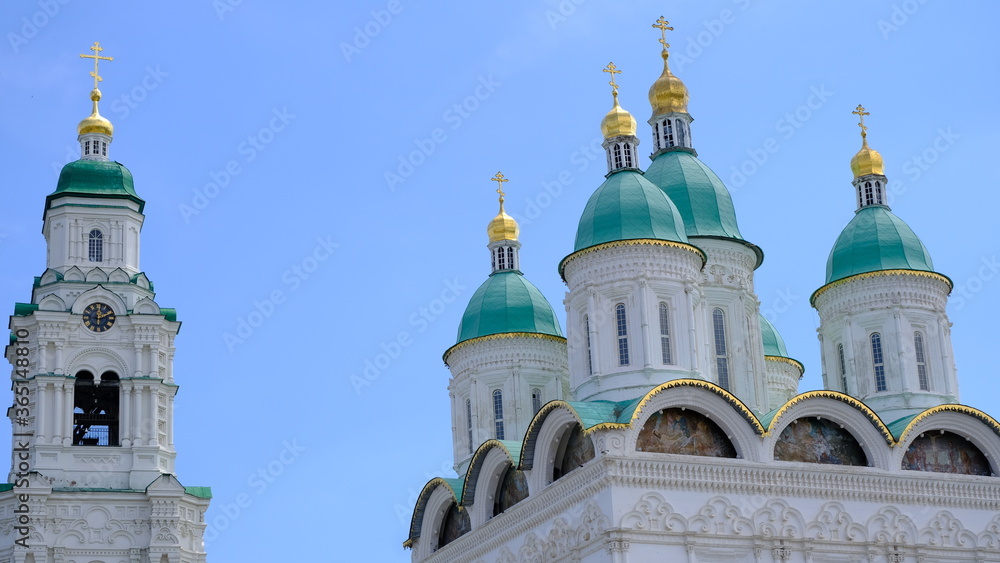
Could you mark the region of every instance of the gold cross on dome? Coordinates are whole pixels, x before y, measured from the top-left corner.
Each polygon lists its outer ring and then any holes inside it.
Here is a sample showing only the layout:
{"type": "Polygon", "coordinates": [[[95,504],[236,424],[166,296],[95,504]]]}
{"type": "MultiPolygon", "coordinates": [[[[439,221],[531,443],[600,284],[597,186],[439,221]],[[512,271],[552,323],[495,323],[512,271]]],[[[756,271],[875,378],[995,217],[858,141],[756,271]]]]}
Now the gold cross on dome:
{"type": "Polygon", "coordinates": [[[661,39],[658,41],[663,45],[664,51],[671,46],[666,42],[666,31],[669,30],[673,32],[674,28],[668,25],[670,23],[661,16],[652,26],[661,30],[661,39]]]}
{"type": "Polygon", "coordinates": [[[95,53],[92,55],[79,54],[81,58],[92,58],[94,61],[94,69],[90,74],[94,79],[94,89],[98,89],[98,83],[104,79],[98,74],[98,68],[99,60],[113,61],[113,57],[104,57],[99,55],[104,50],[99,44],[99,42],[94,42],[94,45],[90,49],[95,53]]]}
{"type": "Polygon", "coordinates": [[[609,62],[606,68],[601,71],[610,73],[611,79],[609,83],[613,88],[613,95],[617,98],[618,90],[618,86],[615,81],[615,75],[620,73],[623,71],[618,70],[616,66],[613,62],[609,62]]]}
{"type": "Polygon", "coordinates": [[[859,104],[856,109],[856,110],[851,113],[859,116],[860,121],[858,125],[861,129],[861,133],[862,137],[866,137],[866,132],[867,128],[864,124],[863,120],[865,115],[870,115],[870,112],[867,112],[863,106],[859,104]]]}
{"type": "Polygon", "coordinates": [[[505,194],[503,190],[503,183],[508,181],[501,172],[498,171],[496,175],[490,180],[495,181],[498,183],[497,193],[500,195],[500,202],[503,203],[505,194]]]}

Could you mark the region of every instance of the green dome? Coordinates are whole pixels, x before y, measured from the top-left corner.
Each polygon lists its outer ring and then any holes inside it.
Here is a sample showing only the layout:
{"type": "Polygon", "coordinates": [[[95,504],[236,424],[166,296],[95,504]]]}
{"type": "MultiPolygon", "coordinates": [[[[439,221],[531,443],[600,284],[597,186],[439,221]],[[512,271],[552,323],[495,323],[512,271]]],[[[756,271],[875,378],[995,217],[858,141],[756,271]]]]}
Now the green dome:
{"type": "Polygon", "coordinates": [[[462,318],[458,331],[457,343],[488,335],[508,333],[535,333],[563,337],[560,327],[553,308],[537,288],[523,277],[522,273],[512,270],[495,272],[475,291],[462,318]]]}
{"type": "Polygon", "coordinates": [[[826,284],[858,274],[884,270],[900,269],[924,271],[933,271],[932,260],[926,248],[909,226],[891,212],[886,206],[870,206],[860,209],[839,236],[828,258],[826,276],[826,284]]]}
{"type": "Polygon", "coordinates": [[[644,177],[660,188],[676,206],[683,218],[687,236],[706,236],[730,238],[743,240],[737,224],[736,214],[730,193],[718,176],[695,156],[686,151],[677,150],[659,154],[644,173],[644,177]]]}
{"type": "Polygon", "coordinates": [[[46,211],[53,198],[64,195],[77,195],[89,197],[110,198],[127,198],[139,204],[139,210],[141,214],[145,202],[135,193],[132,174],[125,166],[117,162],[81,159],[67,164],[62,168],[55,191],[46,198],[46,211]]]}
{"type": "Polygon", "coordinates": [[[760,314],[760,326],[763,339],[764,352],[765,356],[772,356],[789,357],[787,351],[784,341],[772,323],[764,316],[760,314]]]}
{"type": "Polygon", "coordinates": [[[657,187],[635,170],[621,170],[611,174],[593,194],[586,205],[579,222],[574,251],[609,242],[639,239],[656,239],[688,243],[683,221],[677,208],[657,187]]]}

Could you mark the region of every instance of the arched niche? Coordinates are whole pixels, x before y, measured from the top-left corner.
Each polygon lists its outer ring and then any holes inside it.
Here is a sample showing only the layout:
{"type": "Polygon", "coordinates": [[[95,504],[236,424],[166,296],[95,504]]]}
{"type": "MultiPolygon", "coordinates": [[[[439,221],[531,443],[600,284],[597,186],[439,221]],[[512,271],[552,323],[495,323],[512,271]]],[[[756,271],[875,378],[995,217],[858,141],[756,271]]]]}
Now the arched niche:
{"type": "Polygon", "coordinates": [[[442,548],[470,531],[471,531],[471,522],[467,511],[462,508],[455,502],[451,502],[443,516],[440,527],[436,536],[436,549],[442,548]]]}
{"type": "Polygon", "coordinates": [[[993,472],[986,455],[969,440],[954,433],[942,429],[923,433],[917,436],[909,445],[904,453],[901,468],[905,470],[987,476],[991,476],[993,472]]]}
{"type": "Polygon", "coordinates": [[[556,448],[551,477],[553,482],[584,465],[595,458],[595,452],[593,440],[585,434],[579,423],[571,425],[563,431],[556,448]]]}
{"type": "Polygon", "coordinates": [[[787,461],[826,464],[860,466],[868,466],[869,462],[864,450],[856,438],[841,425],[829,420],[812,416],[795,419],[782,430],[775,443],[774,456],[775,461],[787,461]]]}
{"type": "Polygon", "coordinates": [[[525,472],[516,468],[512,465],[508,465],[501,478],[494,499],[493,516],[499,515],[515,505],[529,496],[529,491],[527,478],[525,472]]]}
{"type": "Polygon", "coordinates": [[[737,458],[737,452],[733,444],[722,429],[708,417],[694,410],[675,407],[658,410],[647,418],[637,437],[635,451],[712,457],[737,458]]]}

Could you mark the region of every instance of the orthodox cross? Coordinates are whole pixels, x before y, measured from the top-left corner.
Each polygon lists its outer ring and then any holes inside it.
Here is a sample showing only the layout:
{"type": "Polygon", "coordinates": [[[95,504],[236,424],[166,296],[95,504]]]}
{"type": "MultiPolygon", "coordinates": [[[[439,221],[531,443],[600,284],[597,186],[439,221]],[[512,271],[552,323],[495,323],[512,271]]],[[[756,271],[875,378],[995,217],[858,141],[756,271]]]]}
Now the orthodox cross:
{"type": "Polygon", "coordinates": [[[867,128],[864,124],[863,120],[865,115],[870,115],[870,112],[867,112],[863,106],[859,104],[856,109],[856,110],[851,113],[859,116],[860,121],[858,125],[861,129],[861,134],[863,138],[866,137],[866,132],[867,128]]]}
{"type": "Polygon", "coordinates": [[[651,26],[661,30],[661,38],[659,41],[663,46],[664,51],[671,46],[666,42],[666,31],[669,30],[673,32],[674,28],[669,26],[669,22],[667,21],[662,16],[651,26]]]}
{"type": "Polygon", "coordinates": [[[500,200],[501,204],[503,203],[505,194],[503,190],[503,183],[508,181],[501,172],[498,171],[496,175],[490,180],[495,181],[498,183],[497,193],[500,195],[500,200]]]}
{"type": "Polygon", "coordinates": [[[618,86],[615,81],[615,75],[620,73],[623,71],[618,70],[616,66],[613,62],[610,62],[605,69],[601,70],[610,74],[611,78],[609,83],[613,88],[613,96],[617,97],[618,91],[618,86]]]}
{"type": "Polygon", "coordinates": [[[94,42],[94,45],[90,49],[95,53],[92,55],[79,54],[81,58],[92,58],[94,61],[94,69],[90,74],[94,79],[94,89],[98,89],[98,83],[104,79],[98,74],[99,60],[113,61],[113,57],[104,57],[99,54],[104,50],[99,44],[99,42],[94,42]]]}

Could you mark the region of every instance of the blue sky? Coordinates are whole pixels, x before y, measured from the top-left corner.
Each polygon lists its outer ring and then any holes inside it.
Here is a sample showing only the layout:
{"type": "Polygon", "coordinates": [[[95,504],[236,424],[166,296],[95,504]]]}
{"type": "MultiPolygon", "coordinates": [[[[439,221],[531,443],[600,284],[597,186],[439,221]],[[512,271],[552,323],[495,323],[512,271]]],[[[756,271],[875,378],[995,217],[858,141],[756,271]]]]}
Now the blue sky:
{"type": "Polygon", "coordinates": [[[141,259],[162,307],[176,307],[183,323],[176,354],[178,476],[184,484],[213,487],[209,557],[215,563],[255,560],[409,561],[402,547],[415,494],[430,477],[451,471],[448,372],[442,362],[468,298],[490,272],[485,225],[496,214],[495,171],[507,175],[508,211],[521,221],[522,269],[565,317],[557,262],[571,251],[580,212],[605,172],[598,124],[612,103],[604,65],[618,64],[622,105],[638,118],[642,153],[649,153],[647,90],[661,69],[654,19],[663,14],[671,23],[672,69],[690,88],[694,147],[732,190],[742,233],[766,252],[755,282],[761,305],[807,370],[799,390],[821,388],[816,314],[807,299],[823,282],[827,253],[854,210],[849,161],[860,145],[854,107],[865,104],[870,144],[884,155],[894,211],[914,229],[956,288],[949,307],[963,402],[998,416],[993,330],[1000,305],[995,148],[998,140],[996,3],[925,1],[764,2],[760,0],[608,3],[584,0],[437,5],[402,0],[343,3],[227,0],[159,4],[38,0],[6,2],[0,22],[0,98],[5,108],[0,134],[6,178],[0,220],[0,305],[29,300],[32,277],[44,271],[45,246],[40,231],[44,197],[54,189],[59,166],[78,156],[75,126],[89,112],[90,66],[77,56],[98,40],[115,61],[102,65],[102,113],[116,125],[111,157],[128,166],[147,205],[141,259]]]}

